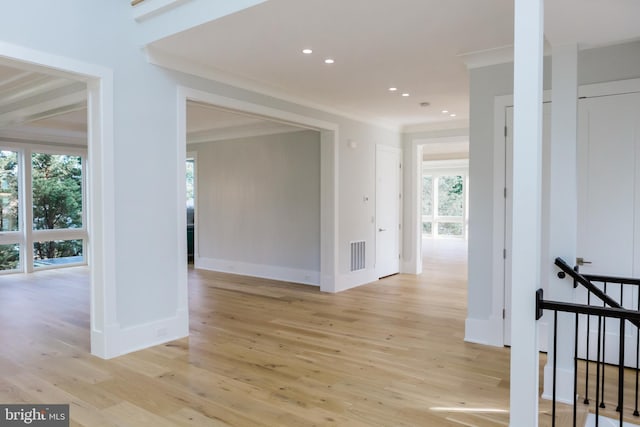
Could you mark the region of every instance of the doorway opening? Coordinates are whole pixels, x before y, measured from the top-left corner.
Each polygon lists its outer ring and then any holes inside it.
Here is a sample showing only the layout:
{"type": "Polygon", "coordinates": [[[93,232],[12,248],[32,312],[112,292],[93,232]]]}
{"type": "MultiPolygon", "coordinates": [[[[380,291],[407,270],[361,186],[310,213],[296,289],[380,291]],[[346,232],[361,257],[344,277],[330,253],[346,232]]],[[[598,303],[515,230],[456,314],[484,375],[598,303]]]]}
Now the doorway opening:
{"type": "Polygon", "coordinates": [[[320,286],[321,291],[337,292],[335,268],[336,214],[335,161],[337,125],[275,109],[181,87],[184,119],[180,121],[185,139],[184,162],[187,151],[197,153],[194,212],[194,267],[320,286]],[[206,118],[200,122],[204,127],[198,125],[197,115],[206,118]],[[268,146],[259,140],[272,142],[268,146]]]}
{"type": "Polygon", "coordinates": [[[457,266],[458,271],[464,271],[464,281],[466,279],[468,224],[468,189],[469,185],[468,170],[469,166],[468,153],[468,140],[453,142],[436,142],[421,145],[420,168],[421,201],[420,206],[420,238],[422,253],[423,271],[428,271],[434,262],[446,262],[457,266]]]}
{"type": "MultiPolygon", "coordinates": [[[[35,284],[49,270],[58,277],[68,274],[87,283],[85,296],[87,318],[77,321],[88,328],[87,340],[77,345],[79,349],[107,359],[117,353],[106,330],[106,319],[115,314],[113,283],[114,241],[102,230],[109,229],[112,220],[113,192],[108,182],[113,176],[113,162],[109,155],[112,144],[112,111],[107,106],[111,105],[112,78],[110,70],[75,60],[4,43],[0,48],[0,145],[3,166],[0,181],[1,215],[0,256],[3,260],[1,270],[7,283],[35,284]],[[20,276],[9,272],[38,273],[20,276]],[[70,266],[82,266],[74,269],[62,269],[70,266]]],[[[24,309],[25,316],[38,324],[32,312],[24,309]]]]}
{"type": "Polygon", "coordinates": [[[187,261],[190,265],[194,263],[195,233],[195,194],[196,158],[196,153],[192,152],[188,152],[185,166],[186,172],[186,196],[187,240],[187,261]]]}

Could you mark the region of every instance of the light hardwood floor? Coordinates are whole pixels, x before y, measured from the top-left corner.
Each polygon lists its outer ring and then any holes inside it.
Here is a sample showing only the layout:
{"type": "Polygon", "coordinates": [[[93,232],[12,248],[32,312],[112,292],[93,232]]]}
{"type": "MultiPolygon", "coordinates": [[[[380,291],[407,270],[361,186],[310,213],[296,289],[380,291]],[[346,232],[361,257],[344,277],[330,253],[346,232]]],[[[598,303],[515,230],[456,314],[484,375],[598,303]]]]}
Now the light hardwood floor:
{"type": "MultiPolygon", "coordinates": [[[[89,355],[89,297],[87,269],[79,268],[0,277],[0,403],[71,403],[72,425],[87,426],[508,426],[509,350],[472,344],[463,342],[466,311],[466,255],[463,247],[447,246],[432,253],[421,276],[398,275],[336,295],[324,294],[311,287],[189,269],[191,337],[106,361],[89,355]]],[[[547,406],[542,408],[541,424],[548,424],[547,406]]]]}

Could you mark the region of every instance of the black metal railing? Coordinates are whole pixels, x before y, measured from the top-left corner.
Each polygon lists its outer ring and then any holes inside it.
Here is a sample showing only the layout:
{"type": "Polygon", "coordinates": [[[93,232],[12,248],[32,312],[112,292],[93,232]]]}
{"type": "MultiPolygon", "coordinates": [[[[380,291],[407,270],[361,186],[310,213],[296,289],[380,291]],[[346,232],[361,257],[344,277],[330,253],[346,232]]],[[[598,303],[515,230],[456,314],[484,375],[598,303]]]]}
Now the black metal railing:
{"type": "MultiPolygon", "coordinates": [[[[578,334],[581,315],[594,316],[598,318],[599,335],[597,356],[595,361],[586,360],[582,362],[587,365],[596,363],[596,385],[595,389],[596,399],[596,404],[594,408],[596,426],[599,425],[601,406],[604,401],[600,395],[604,388],[600,386],[604,381],[604,372],[605,362],[601,355],[600,337],[602,336],[602,319],[619,319],[619,353],[620,359],[617,365],[618,377],[616,402],[620,426],[623,426],[625,413],[624,406],[625,372],[624,356],[625,352],[625,326],[627,321],[640,322],[640,312],[636,310],[629,310],[622,308],[604,307],[581,304],[543,300],[543,292],[540,288],[536,294],[536,319],[542,318],[543,310],[553,311],[554,319],[553,337],[554,335],[553,358],[552,412],[552,426],[556,425],[557,414],[556,383],[556,372],[558,329],[558,312],[575,313],[574,341],[575,340],[574,350],[573,415],[573,426],[577,426],[578,376],[578,366],[579,362],[578,347],[579,338],[578,334]]],[[[584,403],[590,403],[586,398],[584,403]]]]}
{"type": "Polygon", "coordinates": [[[587,304],[545,301],[541,289],[536,296],[537,318],[541,318],[543,310],[550,310],[554,312],[553,347],[553,425],[556,419],[556,346],[558,339],[558,312],[575,313],[575,318],[573,426],[576,426],[576,419],[578,392],[578,366],[584,367],[585,372],[583,394],[580,398],[585,405],[589,405],[591,401],[590,395],[595,394],[595,406],[589,410],[595,413],[596,426],[598,426],[600,413],[605,411],[610,400],[605,397],[605,392],[611,393],[611,387],[606,391],[605,384],[605,373],[614,369],[617,373],[617,386],[613,387],[617,393],[613,400],[622,427],[626,409],[624,405],[625,379],[625,370],[632,370],[635,377],[635,405],[632,415],[639,416],[638,407],[640,336],[640,280],[596,275],[583,275],[559,258],[554,262],[560,269],[558,276],[563,279],[568,276],[573,279],[574,288],[581,284],[587,294],[579,296],[578,301],[587,304]],[[611,333],[612,327],[617,329],[618,336],[617,343],[607,342],[607,332],[611,333]],[[595,349],[591,349],[590,335],[592,331],[591,324],[597,324],[595,349]],[[629,325],[635,331],[629,344],[624,330],[629,325]],[[595,367],[595,387],[590,388],[590,371],[595,367]],[[586,335],[583,330],[586,323],[586,335]],[[628,359],[635,359],[630,364],[628,359]]]}

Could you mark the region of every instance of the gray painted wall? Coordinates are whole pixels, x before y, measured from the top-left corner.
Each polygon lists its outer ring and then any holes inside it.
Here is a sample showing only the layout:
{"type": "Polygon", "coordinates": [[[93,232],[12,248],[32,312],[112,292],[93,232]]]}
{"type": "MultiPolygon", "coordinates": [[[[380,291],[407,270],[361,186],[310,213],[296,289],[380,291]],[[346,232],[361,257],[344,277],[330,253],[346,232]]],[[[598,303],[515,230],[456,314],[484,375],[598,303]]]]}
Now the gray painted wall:
{"type": "Polygon", "coordinates": [[[198,224],[197,222],[198,257],[259,265],[267,265],[320,272],[320,134],[316,131],[307,131],[190,145],[187,150],[196,152],[198,224]]]}

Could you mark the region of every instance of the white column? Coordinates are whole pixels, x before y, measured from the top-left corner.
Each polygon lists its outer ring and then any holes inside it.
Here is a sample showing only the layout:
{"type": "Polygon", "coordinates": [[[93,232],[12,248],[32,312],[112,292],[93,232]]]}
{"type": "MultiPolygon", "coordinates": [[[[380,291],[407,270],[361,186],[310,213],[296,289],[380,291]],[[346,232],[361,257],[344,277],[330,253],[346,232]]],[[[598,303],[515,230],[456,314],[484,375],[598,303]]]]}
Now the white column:
{"type": "MultiPolygon", "coordinates": [[[[560,301],[573,302],[574,289],[570,280],[557,278],[557,268],[553,267],[553,262],[556,257],[561,257],[572,266],[576,258],[577,230],[577,63],[577,44],[553,46],[552,57],[552,112],[550,158],[549,223],[549,244],[548,259],[543,260],[548,266],[548,288],[545,293],[547,299],[560,301]]],[[[557,400],[566,403],[573,403],[573,386],[574,364],[573,359],[575,326],[573,314],[558,313],[557,386],[557,400]]],[[[552,399],[553,351],[553,318],[549,315],[549,356],[544,371],[544,398],[552,399]]]]}
{"type": "Polygon", "coordinates": [[[422,274],[422,227],[421,218],[422,196],[422,146],[418,144],[415,139],[406,139],[404,146],[403,178],[404,184],[404,194],[403,203],[404,221],[402,237],[403,241],[403,256],[401,270],[402,273],[411,274],[422,274]]]}
{"type": "Polygon", "coordinates": [[[514,132],[513,165],[512,298],[511,377],[510,404],[510,427],[536,427],[538,423],[538,353],[537,322],[535,318],[535,291],[540,285],[540,212],[542,117],[543,0],[515,0],[514,63],[514,132]]]}

